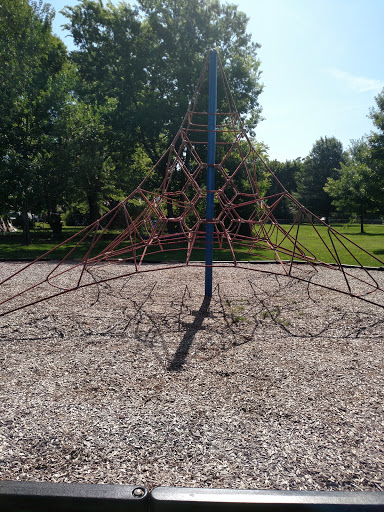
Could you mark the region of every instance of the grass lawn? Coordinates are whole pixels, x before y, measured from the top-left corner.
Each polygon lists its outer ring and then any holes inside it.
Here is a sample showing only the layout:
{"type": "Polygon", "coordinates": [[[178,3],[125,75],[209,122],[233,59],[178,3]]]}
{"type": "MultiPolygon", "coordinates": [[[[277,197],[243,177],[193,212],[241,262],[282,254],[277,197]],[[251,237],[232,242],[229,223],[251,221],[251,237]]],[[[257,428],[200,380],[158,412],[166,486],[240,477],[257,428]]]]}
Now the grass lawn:
{"type": "MultiPolygon", "coordinates": [[[[60,240],[53,240],[52,233],[47,224],[37,224],[35,229],[31,230],[31,239],[32,243],[29,245],[23,245],[22,231],[19,231],[14,233],[0,234],[0,258],[12,260],[15,259],[28,259],[33,260],[57,246],[61,242],[66,240],[80,231],[81,227],[76,227],[68,226],[63,227],[63,231],[60,240]]],[[[58,259],[63,257],[70,250],[70,246],[75,244],[68,243],[62,249],[57,250],[52,256],[53,259],[58,259]]]]}
{"type": "MultiPolygon", "coordinates": [[[[362,247],[380,260],[384,260],[384,225],[365,225],[365,234],[360,234],[360,224],[344,225],[337,225],[331,226],[352,241],[350,242],[341,237],[339,241],[336,236],[329,237],[327,228],[323,226],[316,226],[317,232],[309,225],[300,225],[297,247],[301,247],[304,253],[308,255],[312,253],[320,260],[335,263],[335,259],[322,242],[321,238],[332,248],[332,240],[343,264],[358,264],[352,254],[365,266],[382,266],[383,264],[368,255],[361,249],[357,248],[354,244],[362,247]]],[[[50,230],[45,225],[37,225],[36,229],[32,230],[32,244],[28,246],[23,245],[21,232],[0,235],[0,258],[12,260],[19,259],[35,259],[77,233],[82,228],[65,226],[60,240],[54,241],[50,230]]],[[[260,260],[275,259],[275,253],[262,243],[261,247],[250,252],[244,247],[236,247],[235,252],[237,260],[260,260]]],[[[145,261],[185,261],[186,251],[180,246],[172,246],[172,251],[166,251],[146,256],[145,261]]],[[[291,240],[285,239],[281,232],[271,231],[271,238],[273,242],[281,244],[282,249],[292,250],[295,242],[297,226],[290,231],[291,240]]],[[[46,257],[54,259],[62,259],[78,241],[77,239],[62,246],[46,257]]],[[[232,255],[230,249],[214,249],[214,260],[232,260],[232,255]]],[[[84,255],[91,240],[90,235],[81,246],[71,254],[70,259],[80,258],[84,255]]],[[[103,248],[118,235],[118,231],[108,234],[108,239],[100,242],[95,249],[94,254],[103,248]]],[[[205,259],[204,249],[201,245],[192,252],[192,260],[201,261],[205,259]]],[[[280,254],[281,259],[290,259],[282,250],[280,254]]],[[[284,230],[289,230],[290,226],[283,225],[284,230]]]]}
{"type": "MultiPolygon", "coordinates": [[[[335,260],[322,242],[321,237],[332,250],[332,241],[338,253],[342,263],[347,264],[357,264],[356,258],[362,264],[368,266],[381,266],[383,264],[366,254],[365,250],[380,260],[384,260],[384,225],[371,224],[365,226],[365,234],[360,234],[360,224],[340,225],[332,225],[332,227],[350,240],[350,242],[342,237],[329,236],[327,226],[316,225],[317,232],[309,225],[304,225],[300,226],[298,240],[319,259],[326,262],[336,263],[335,260]]],[[[296,235],[296,225],[291,233],[294,238],[296,235]]],[[[289,229],[289,226],[284,226],[285,229],[289,229]]],[[[285,245],[289,247],[290,243],[285,245]]]]}

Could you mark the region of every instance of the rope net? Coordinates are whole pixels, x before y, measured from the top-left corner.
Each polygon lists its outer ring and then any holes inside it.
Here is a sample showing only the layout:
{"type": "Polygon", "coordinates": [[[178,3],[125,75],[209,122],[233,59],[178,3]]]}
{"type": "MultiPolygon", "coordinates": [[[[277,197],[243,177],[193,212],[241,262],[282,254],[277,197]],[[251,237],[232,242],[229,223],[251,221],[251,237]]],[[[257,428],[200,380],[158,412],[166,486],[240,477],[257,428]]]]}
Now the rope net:
{"type": "MultiPolygon", "coordinates": [[[[66,293],[114,279],[181,266],[204,266],[204,252],[206,244],[206,196],[208,125],[207,99],[208,91],[208,58],[180,128],[168,149],[135,190],[124,200],[97,221],[35,260],[25,265],[1,281],[0,316],[66,293]],[[57,259],[44,276],[32,280],[32,268],[47,257],[57,259]],[[112,275],[95,274],[92,269],[112,263],[118,264],[112,275]],[[24,280],[28,284],[23,291],[12,294],[12,280],[24,280]],[[146,264],[162,260],[162,266],[146,264]],[[160,175],[161,181],[158,187],[153,187],[160,175]]],[[[301,204],[287,191],[252,144],[238,112],[219,58],[218,109],[216,116],[216,154],[213,231],[214,267],[234,267],[286,276],[361,299],[384,308],[383,290],[378,282],[376,269],[384,265],[384,261],[370,253],[324,222],[301,204]],[[295,214],[294,221],[288,226],[279,224],[275,217],[275,211],[283,200],[295,214]],[[316,254],[306,247],[302,239],[303,225],[311,227],[317,248],[316,254]],[[266,178],[275,183],[276,194],[263,195],[259,189],[266,178]],[[322,266],[334,271],[334,279],[323,283],[320,270],[322,266]],[[306,278],[301,271],[303,262],[315,272],[306,278]],[[270,262],[278,265],[248,265],[247,260],[270,262]],[[350,266],[341,265],[340,251],[349,258],[350,266]],[[370,262],[368,267],[360,262],[362,254],[370,262]]]]}

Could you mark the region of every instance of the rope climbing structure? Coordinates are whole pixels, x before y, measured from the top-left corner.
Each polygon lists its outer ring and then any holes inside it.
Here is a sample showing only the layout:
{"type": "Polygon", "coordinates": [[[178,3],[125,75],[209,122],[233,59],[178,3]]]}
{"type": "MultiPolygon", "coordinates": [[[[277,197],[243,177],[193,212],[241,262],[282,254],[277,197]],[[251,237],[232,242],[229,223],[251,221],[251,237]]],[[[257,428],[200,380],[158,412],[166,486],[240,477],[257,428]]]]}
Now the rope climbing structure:
{"type": "MultiPolygon", "coordinates": [[[[201,266],[209,270],[208,279],[212,279],[212,269],[233,267],[271,273],[305,281],[309,284],[336,291],[384,307],[383,289],[377,280],[378,270],[384,262],[324,222],[297,201],[274,175],[261,155],[254,147],[239,115],[221,62],[214,50],[208,57],[182,124],[168,149],[135,190],[124,200],[97,221],[32,262],[23,265],[0,282],[0,316],[76,290],[114,279],[132,277],[142,272],[153,272],[181,266],[201,266]],[[282,226],[276,219],[275,212],[283,201],[295,215],[291,224],[282,226]],[[32,268],[48,257],[57,261],[50,265],[47,274],[34,280],[30,277],[32,268]],[[308,249],[302,240],[303,226],[311,227],[318,251],[308,249]],[[215,106],[206,107],[212,104],[212,65],[218,68],[215,106]],[[110,275],[96,274],[91,270],[111,264],[119,270],[110,275]],[[320,273],[323,266],[333,271],[334,279],[323,282],[320,273]],[[13,294],[12,282],[25,279],[25,290],[13,294]],[[303,264],[314,270],[309,278],[302,274],[303,264]],[[275,265],[250,265],[246,260],[268,262],[275,265]],[[362,253],[370,262],[369,268],[360,262],[362,253]],[[340,252],[347,256],[349,265],[342,264],[340,252]],[[267,190],[279,190],[268,195],[267,190]]],[[[205,296],[212,294],[212,284],[207,286],[207,273],[205,296]]]]}

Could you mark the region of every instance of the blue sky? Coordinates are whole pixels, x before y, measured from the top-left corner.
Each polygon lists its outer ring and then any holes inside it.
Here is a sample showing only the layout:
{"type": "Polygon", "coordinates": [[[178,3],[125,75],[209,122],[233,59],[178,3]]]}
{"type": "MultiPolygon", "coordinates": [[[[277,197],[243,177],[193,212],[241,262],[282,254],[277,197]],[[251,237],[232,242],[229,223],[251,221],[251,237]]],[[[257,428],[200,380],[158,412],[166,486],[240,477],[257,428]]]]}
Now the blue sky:
{"type": "MultiPolygon", "coordinates": [[[[231,0],[249,17],[248,32],[252,34],[253,40],[262,46],[259,52],[264,90],[260,97],[264,119],[257,128],[257,139],[268,145],[270,158],[275,158],[281,161],[307,156],[316,140],[323,136],[336,136],[347,149],[351,139],[357,139],[373,130],[372,121],[367,118],[370,108],[375,106],[375,97],[384,87],[384,0],[231,0]]],[[[61,30],[60,25],[66,21],[58,12],[66,5],[75,5],[77,0],[48,0],[57,13],[54,23],[54,31],[71,47],[70,41],[61,30]]]]}

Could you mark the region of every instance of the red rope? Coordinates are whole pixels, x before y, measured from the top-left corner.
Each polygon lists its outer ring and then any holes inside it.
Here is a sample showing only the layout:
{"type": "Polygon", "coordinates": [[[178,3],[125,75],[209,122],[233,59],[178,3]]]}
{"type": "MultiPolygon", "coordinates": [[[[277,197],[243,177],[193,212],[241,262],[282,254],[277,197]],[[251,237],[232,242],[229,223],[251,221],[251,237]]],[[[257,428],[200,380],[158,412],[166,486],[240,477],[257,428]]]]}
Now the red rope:
{"type": "MultiPolygon", "coordinates": [[[[208,116],[207,112],[198,110],[197,106],[207,69],[206,63],[182,124],[171,145],[138,186],[128,197],[96,222],[3,280],[0,285],[16,279],[24,272],[29,279],[33,277],[32,266],[68,244],[68,252],[43,279],[38,279],[21,291],[6,297],[2,294],[0,316],[82,288],[139,273],[183,266],[203,266],[192,262],[193,252],[205,249],[205,210],[206,192],[205,188],[207,125],[201,124],[199,116],[208,116]],[[94,277],[89,281],[89,271],[99,264],[118,263],[134,264],[134,270],[105,278],[94,277]],[[185,261],[180,265],[168,264],[160,268],[143,266],[146,257],[175,253],[179,255],[181,250],[185,252],[185,261]],[[161,185],[156,192],[151,189],[152,178],[162,170],[164,174],[161,185]],[[81,262],[69,262],[70,258],[78,258],[81,251],[81,262]],[[194,140],[200,133],[204,135],[203,140],[194,140]],[[115,234],[116,224],[121,232],[115,234]],[[52,288],[60,291],[51,294],[52,288]]],[[[295,275],[296,261],[305,262],[316,270],[320,266],[341,273],[344,285],[338,287],[315,283],[320,287],[363,299],[384,308],[382,298],[376,301],[364,299],[365,295],[384,291],[370,271],[363,267],[353,249],[364,252],[380,265],[384,265],[384,261],[371,254],[332,228],[328,227],[329,243],[318,229],[325,224],[303,206],[289,193],[275,176],[263,158],[255,149],[242,124],[220,60],[220,73],[223,89],[223,103],[217,115],[216,142],[219,161],[215,166],[217,173],[217,188],[214,192],[216,205],[216,215],[214,219],[214,249],[228,251],[234,267],[287,276],[313,284],[312,279],[295,275]],[[310,225],[331,261],[322,261],[299,241],[299,228],[304,219],[310,225]],[[280,270],[268,270],[241,265],[237,251],[243,251],[278,263],[280,270]],[[283,200],[289,201],[298,213],[288,230],[277,223],[275,211],[283,200]],[[262,197],[258,185],[259,168],[268,174],[280,189],[277,193],[262,197]],[[350,255],[357,267],[363,270],[365,278],[355,274],[341,265],[337,244],[350,255]],[[364,288],[356,292],[356,284],[364,288]],[[245,183],[247,190],[241,190],[245,183]]],[[[214,264],[216,268],[228,268],[228,265],[214,264]]]]}

